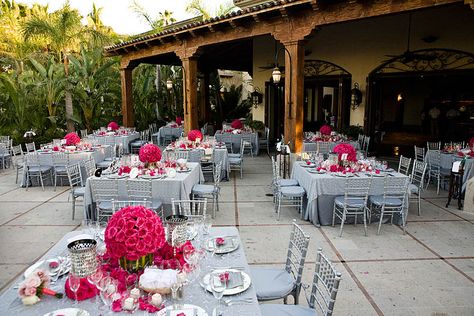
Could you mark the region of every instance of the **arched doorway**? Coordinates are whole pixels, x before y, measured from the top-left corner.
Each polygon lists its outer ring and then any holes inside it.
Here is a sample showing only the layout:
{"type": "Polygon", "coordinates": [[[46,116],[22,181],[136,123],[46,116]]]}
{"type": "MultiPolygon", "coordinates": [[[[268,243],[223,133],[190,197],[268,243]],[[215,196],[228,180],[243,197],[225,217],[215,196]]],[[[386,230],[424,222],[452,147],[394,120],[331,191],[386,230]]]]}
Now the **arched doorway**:
{"type": "MultiPolygon", "coordinates": [[[[338,128],[349,125],[350,115],[350,104],[351,74],[343,68],[333,63],[322,60],[306,60],[304,64],[304,131],[315,131],[326,121],[331,122],[332,116],[332,124],[338,128]]],[[[266,82],[265,97],[265,121],[268,125],[272,134],[270,138],[274,140],[278,139],[283,132],[284,120],[284,80],[277,85],[270,81],[266,82]]]]}
{"type": "Polygon", "coordinates": [[[392,152],[394,146],[401,144],[406,144],[410,155],[414,144],[422,144],[428,140],[442,140],[447,141],[464,139],[472,132],[473,124],[469,117],[473,117],[474,103],[474,54],[450,49],[425,49],[408,52],[386,61],[372,71],[368,76],[367,89],[367,105],[365,111],[365,125],[366,133],[374,136],[377,151],[381,154],[392,152]]]}

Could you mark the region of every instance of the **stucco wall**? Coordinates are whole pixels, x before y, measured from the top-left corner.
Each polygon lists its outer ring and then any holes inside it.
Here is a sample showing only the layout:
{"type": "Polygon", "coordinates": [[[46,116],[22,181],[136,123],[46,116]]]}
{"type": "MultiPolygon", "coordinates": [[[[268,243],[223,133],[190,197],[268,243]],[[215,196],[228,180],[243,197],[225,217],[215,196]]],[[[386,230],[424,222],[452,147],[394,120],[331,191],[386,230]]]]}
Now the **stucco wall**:
{"type": "MultiPolygon", "coordinates": [[[[397,55],[403,53],[406,49],[408,25],[408,14],[403,14],[369,19],[326,26],[317,31],[306,44],[306,49],[312,51],[305,59],[320,59],[332,62],[344,68],[352,74],[352,80],[359,83],[364,97],[361,106],[355,111],[351,110],[350,123],[363,125],[366,81],[367,75],[375,68],[388,58],[384,55],[397,55]]],[[[474,53],[474,12],[468,5],[461,5],[433,8],[428,10],[413,12],[412,17],[412,28],[410,50],[429,48],[451,48],[474,53]],[[433,43],[426,43],[421,39],[429,35],[438,36],[438,40],[433,43]]],[[[254,66],[253,77],[254,85],[264,91],[265,87],[265,81],[269,80],[272,70],[263,71],[259,67],[274,62],[274,39],[270,36],[254,38],[254,66]]],[[[264,108],[263,104],[258,109],[254,109],[253,113],[254,119],[264,120],[264,108]]],[[[284,59],[280,58],[279,64],[284,66],[284,59]]],[[[409,115],[420,115],[414,111],[409,115]]],[[[406,118],[410,121],[414,121],[414,118],[406,118]]]]}

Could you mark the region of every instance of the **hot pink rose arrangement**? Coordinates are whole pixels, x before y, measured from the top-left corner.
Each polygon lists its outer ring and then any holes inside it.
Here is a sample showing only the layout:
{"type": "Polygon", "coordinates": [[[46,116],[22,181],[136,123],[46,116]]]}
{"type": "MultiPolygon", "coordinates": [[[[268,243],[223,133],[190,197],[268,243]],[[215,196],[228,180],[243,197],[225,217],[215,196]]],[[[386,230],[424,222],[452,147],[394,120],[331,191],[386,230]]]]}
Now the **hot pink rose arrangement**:
{"type": "Polygon", "coordinates": [[[232,128],[237,129],[241,129],[243,128],[243,124],[242,123],[239,119],[236,119],[232,121],[231,126],[232,128]]]}
{"type": "Polygon", "coordinates": [[[166,242],[164,234],[164,229],[160,217],[156,215],[153,211],[142,206],[132,206],[124,208],[113,214],[108,223],[105,233],[105,242],[107,247],[107,251],[111,258],[118,259],[124,257],[128,260],[137,260],[141,257],[153,253],[163,246],[166,242]]]}
{"type": "Polygon", "coordinates": [[[107,126],[108,129],[114,131],[118,130],[119,128],[118,122],[117,124],[115,121],[111,121],[107,126]]]}
{"type": "Polygon", "coordinates": [[[176,120],[175,121],[177,125],[182,125],[183,122],[182,117],[176,117],[176,120]]]}
{"type": "Polygon", "coordinates": [[[340,159],[341,161],[342,154],[347,154],[347,160],[350,161],[356,162],[357,160],[357,156],[356,151],[352,145],[344,143],[343,143],[336,145],[333,150],[334,152],[338,154],[339,161],[340,159]]]}
{"type": "Polygon", "coordinates": [[[322,135],[330,135],[332,131],[332,128],[328,125],[327,124],[323,125],[320,129],[321,130],[319,130],[322,135]]]}
{"type": "MultiPolygon", "coordinates": [[[[87,279],[88,278],[81,278],[80,283],[79,289],[77,291],[77,300],[80,301],[91,298],[97,295],[98,294],[98,290],[96,286],[90,283],[87,279]]],[[[65,293],[67,297],[71,299],[75,299],[75,297],[74,292],[70,289],[69,282],[69,278],[68,278],[65,283],[65,293]]]]}
{"type": "Polygon", "coordinates": [[[154,163],[160,161],[162,156],[161,151],[159,147],[153,144],[146,144],[140,148],[139,153],[139,158],[141,162],[148,163],[154,163]]]}
{"type": "Polygon", "coordinates": [[[191,141],[196,141],[198,138],[202,140],[203,138],[201,131],[197,130],[191,130],[188,134],[188,140],[191,141]]]}
{"type": "Polygon", "coordinates": [[[472,148],[474,147],[474,137],[472,137],[469,141],[469,147],[472,148]]]}
{"type": "Polygon", "coordinates": [[[69,146],[73,146],[77,144],[81,141],[80,137],[74,132],[73,132],[66,134],[64,138],[66,141],[66,145],[69,146]]]}

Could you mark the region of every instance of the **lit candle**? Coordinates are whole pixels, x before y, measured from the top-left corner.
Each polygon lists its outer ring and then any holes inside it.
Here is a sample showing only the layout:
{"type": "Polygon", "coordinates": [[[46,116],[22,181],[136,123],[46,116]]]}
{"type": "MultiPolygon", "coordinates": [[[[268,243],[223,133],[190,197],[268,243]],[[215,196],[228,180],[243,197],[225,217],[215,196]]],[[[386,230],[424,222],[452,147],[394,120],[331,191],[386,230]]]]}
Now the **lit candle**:
{"type": "Polygon", "coordinates": [[[134,308],[134,298],[130,297],[129,297],[127,298],[126,298],[123,304],[122,308],[125,310],[133,310],[134,308]]]}
{"type": "Polygon", "coordinates": [[[159,306],[161,305],[163,300],[161,295],[159,293],[155,293],[154,295],[153,293],[151,300],[151,304],[158,307],[159,306]]]}
{"type": "Polygon", "coordinates": [[[138,299],[140,296],[140,290],[136,288],[132,289],[130,293],[130,297],[132,297],[134,299],[138,299]]]}

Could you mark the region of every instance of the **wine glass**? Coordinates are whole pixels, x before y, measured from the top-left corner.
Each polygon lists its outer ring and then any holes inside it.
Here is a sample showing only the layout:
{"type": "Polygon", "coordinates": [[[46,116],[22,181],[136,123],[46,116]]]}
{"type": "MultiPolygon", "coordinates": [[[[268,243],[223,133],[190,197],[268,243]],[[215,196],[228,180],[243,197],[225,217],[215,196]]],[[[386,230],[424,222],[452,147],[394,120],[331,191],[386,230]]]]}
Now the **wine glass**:
{"type": "Polygon", "coordinates": [[[189,245],[185,245],[183,248],[183,255],[184,259],[188,264],[192,264],[195,263],[195,258],[196,252],[193,246],[189,245]]]}
{"type": "Polygon", "coordinates": [[[388,169],[388,165],[387,161],[382,161],[382,170],[384,171],[388,169]]]}
{"type": "Polygon", "coordinates": [[[221,302],[224,292],[226,289],[226,282],[221,280],[220,275],[222,273],[213,272],[210,276],[210,284],[211,290],[214,296],[218,301],[218,306],[216,306],[213,310],[213,316],[217,316],[222,314],[221,302]]]}
{"type": "Polygon", "coordinates": [[[77,292],[80,286],[81,278],[80,278],[76,276],[71,273],[69,276],[68,281],[69,279],[69,286],[74,295],[75,300],[74,305],[77,305],[78,303],[77,292]]]}
{"type": "Polygon", "coordinates": [[[118,284],[117,280],[114,279],[108,276],[103,278],[99,281],[100,296],[104,304],[109,312],[110,314],[110,307],[113,303],[114,297],[117,292],[118,284]]]}
{"type": "Polygon", "coordinates": [[[212,226],[212,218],[210,216],[206,216],[205,218],[204,216],[204,235],[208,235],[210,234],[210,230],[212,226]]]}
{"type": "MultiPolygon", "coordinates": [[[[89,282],[90,283],[98,288],[98,285],[100,281],[104,276],[102,271],[100,268],[96,268],[98,269],[92,274],[86,277],[89,282]]],[[[98,300],[97,295],[95,301],[97,305],[99,301],[98,300]]]]}

